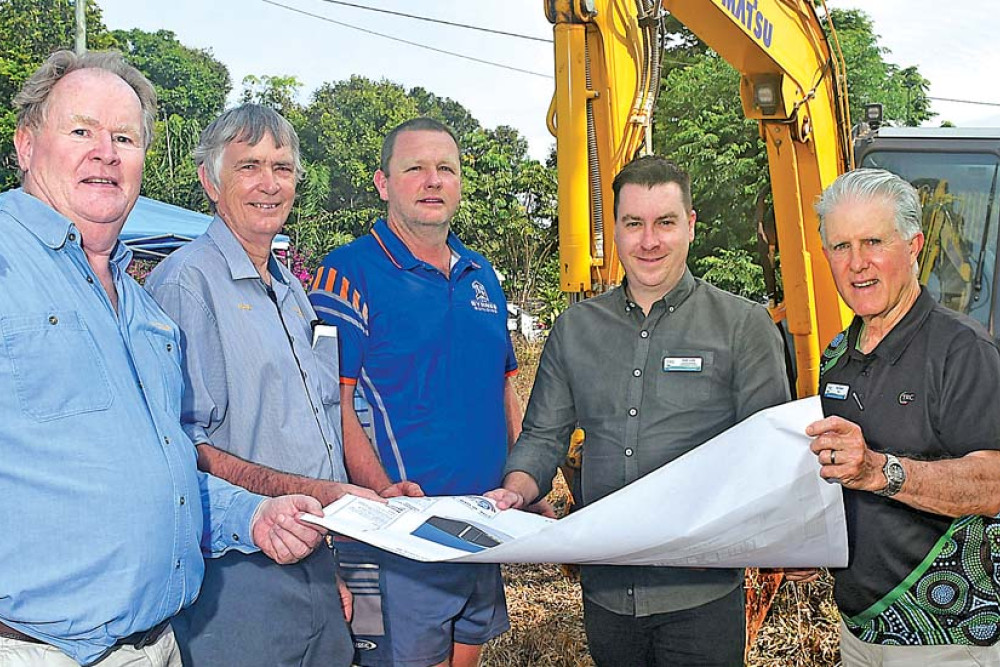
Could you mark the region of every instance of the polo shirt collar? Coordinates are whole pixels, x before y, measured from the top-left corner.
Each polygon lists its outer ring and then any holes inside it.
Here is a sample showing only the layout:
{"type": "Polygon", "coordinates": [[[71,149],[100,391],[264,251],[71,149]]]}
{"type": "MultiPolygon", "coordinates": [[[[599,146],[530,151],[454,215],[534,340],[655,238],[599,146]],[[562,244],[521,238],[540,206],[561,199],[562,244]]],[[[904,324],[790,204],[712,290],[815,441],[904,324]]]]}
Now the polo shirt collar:
{"type": "MultiPolygon", "coordinates": [[[[926,319],[937,304],[927,292],[925,287],[921,287],[920,294],[910,309],[902,318],[888,333],[868,356],[875,355],[893,364],[898,361],[918,332],[926,319]]],[[[848,345],[848,350],[850,354],[861,357],[867,356],[857,350],[857,342],[863,326],[863,321],[856,315],[849,332],[848,345]]]]}
{"type": "MultiPolygon", "coordinates": [[[[243,246],[222,219],[217,214],[210,224],[206,233],[216,245],[221,253],[230,271],[231,276],[234,280],[249,279],[260,279],[260,275],[243,246]]],[[[273,277],[284,283],[284,276],[275,265],[277,259],[270,252],[269,261],[269,270],[273,277]]]]}
{"type": "MultiPolygon", "coordinates": [[[[375,223],[370,233],[376,240],[391,262],[398,268],[405,270],[411,270],[424,263],[413,254],[406,245],[389,226],[385,219],[379,218],[375,223]]],[[[459,257],[454,267],[458,267],[465,261],[477,269],[482,267],[472,257],[471,253],[453,232],[449,230],[447,241],[449,248],[459,257]]]]}
{"type": "MultiPolygon", "coordinates": [[[[35,236],[41,243],[54,250],[62,249],[69,240],[69,235],[79,230],[70,220],[41,200],[26,192],[21,187],[6,193],[3,208],[7,210],[18,223],[35,236]]],[[[132,260],[132,251],[120,239],[116,244],[109,261],[123,272],[132,260]]]]}
{"type": "MultiPolygon", "coordinates": [[[[685,270],[677,284],[667,293],[660,300],[668,310],[671,306],[675,309],[681,305],[693,292],[697,284],[693,275],[686,266],[685,270]]],[[[620,288],[618,290],[621,307],[627,312],[639,307],[629,296],[627,291],[628,283],[627,276],[622,281],[620,288]]]]}

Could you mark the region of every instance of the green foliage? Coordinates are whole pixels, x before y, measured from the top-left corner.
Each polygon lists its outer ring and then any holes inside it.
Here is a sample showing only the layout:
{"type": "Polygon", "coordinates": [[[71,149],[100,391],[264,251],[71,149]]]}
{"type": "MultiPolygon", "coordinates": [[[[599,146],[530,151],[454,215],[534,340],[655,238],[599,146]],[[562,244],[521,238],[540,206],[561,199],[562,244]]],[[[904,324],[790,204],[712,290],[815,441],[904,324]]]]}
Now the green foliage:
{"type": "Polygon", "coordinates": [[[305,121],[302,107],[297,103],[296,99],[302,84],[295,76],[263,76],[247,75],[242,82],[243,89],[240,96],[240,104],[253,103],[263,105],[275,110],[287,119],[295,128],[301,128],[305,121]]]}
{"type": "Polygon", "coordinates": [[[329,199],[325,208],[337,214],[341,231],[356,237],[366,233],[372,220],[379,215],[381,203],[371,181],[377,168],[382,137],[396,124],[420,114],[416,104],[400,85],[384,80],[377,82],[355,75],[349,80],[324,84],[314,93],[312,101],[305,110],[305,125],[299,128],[303,155],[307,160],[325,165],[330,173],[329,199]]]}
{"type": "Polygon", "coordinates": [[[187,47],[180,43],[172,31],[160,30],[152,33],[137,29],[113,31],[113,35],[128,61],[141,71],[155,86],[158,98],[158,112],[161,119],[174,115],[197,121],[203,128],[223,110],[231,84],[228,70],[224,64],[215,59],[209,51],[187,47]]]}
{"type": "MultiPolygon", "coordinates": [[[[453,228],[466,244],[485,255],[505,277],[504,289],[511,301],[523,305],[530,301],[539,290],[539,283],[548,276],[542,269],[556,258],[558,235],[554,222],[556,210],[556,187],[554,171],[527,157],[527,141],[512,128],[502,125],[494,130],[475,130],[463,139],[463,203],[453,222],[453,228]]],[[[549,279],[558,283],[557,271],[549,279]]]]}
{"type": "Polygon", "coordinates": [[[761,301],[766,292],[762,270],[755,257],[742,248],[732,249],[721,248],[716,255],[697,259],[697,268],[703,279],[720,288],[756,301],[761,301]]]}
{"type": "Polygon", "coordinates": [[[175,114],[163,121],[157,121],[154,141],[147,154],[144,168],[143,195],[189,209],[209,213],[209,203],[201,188],[192,154],[197,145],[202,128],[198,120],[191,118],[187,119],[175,114]]]}
{"type": "Polygon", "coordinates": [[[848,97],[852,125],[860,122],[863,118],[865,103],[883,103],[883,111],[886,119],[901,124],[916,126],[934,116],[927,94],[930,82],[920,75],[915,66],[902,69],[884,59],[891,52],[878,44],[879,35],[875,33],[871,18],[862,10],[832,9],[830,17],[836,29],[844,56],[848,81],[848,97]]]}
{"type": "MultiPolygon", "coordinates": [[[[75,45],[75,10],[68,0],[0,0],[0,191],[16,186],[18,181],[16,160],[13,144],[13,136],[16,125],[16,114],[13,108],[13,98],[28,78],[52,52],[61,49],[73,49],[75,45]]],[[[103,23],[100,7],[91,0],[87,0],[86,16],[88,32],[88,47],[92,49],[112,48],[116,44],[103,23]]]]}

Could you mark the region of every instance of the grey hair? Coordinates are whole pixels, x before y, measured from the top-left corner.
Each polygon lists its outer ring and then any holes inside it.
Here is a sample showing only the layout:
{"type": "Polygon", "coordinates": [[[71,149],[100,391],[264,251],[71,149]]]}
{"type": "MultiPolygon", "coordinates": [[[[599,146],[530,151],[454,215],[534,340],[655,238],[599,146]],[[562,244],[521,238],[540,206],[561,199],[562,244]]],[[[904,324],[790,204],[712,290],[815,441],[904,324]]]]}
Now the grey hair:
{"type": "Polygon", "coordinates": [[[271,108],[257,104],[245,104],[224,112],[203,130],[198,146],[194,149],[193,156],[198,167],[204,165],[208,179],[217,189],[221,187],[220,177],[223,154],[227,145],[234,142],[243,142],[253,146],[260,142],[267,133],[278,147],[290,146],[293,155],[296,180],[300,180],[304,173],[300,157],[300,143],[296,131],[286,119],[271,108]]]}
{"type": "Polygon", "coordinates": [[[17,112],[17,128],[39,129],[46,120],[50,95],[56,84],[64,77],[74,71],[85,69],[97,69],[117,76],[130,86],[137,96],[141,105],[142,117],[141,127],[143,147],[147,150],[153,141],[157,99],[154,87],[140,71],[125,61],[121,53],[115,50],[101,51],[90,51],[79,55],[66,49],[52,53],[46,60],[29,78],[14,98],[13,104],[17,112]]]}
{"type": "Polygon", "coordinates": [[[401,123],[392,129],[383,140],[380,153],[380,169],[384,174],[389,175],[389,164],[394,151],[396,140],[399,135],[405,132],[427,131],[444,133],[450,136],[455,143],[460,155],[461,147],[454,131],[445,124],[435,119],[425,116],[410,119],[401,123]]]}
{"type": "Polygon", "coordinates": [[[820,219],[819,231],[823,245],[827,244],[824,221],[836,206],[846,200],[853,199],[866,201],[881,200],[893,207],[895,228],[905,240],[909,240],[922,231],[922,212],[918,193],[912,185],[901,177],[881,169],[863,168],[843,173],[825,190],[815,205],[815,209],[820,219]]]}

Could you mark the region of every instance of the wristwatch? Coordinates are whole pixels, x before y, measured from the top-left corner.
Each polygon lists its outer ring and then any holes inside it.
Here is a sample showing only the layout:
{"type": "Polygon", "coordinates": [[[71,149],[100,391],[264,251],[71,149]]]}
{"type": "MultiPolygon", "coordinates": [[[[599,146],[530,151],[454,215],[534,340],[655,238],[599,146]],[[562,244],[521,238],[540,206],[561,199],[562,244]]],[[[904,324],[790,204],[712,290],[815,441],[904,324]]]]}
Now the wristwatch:
{"type": "Polygon", "coordinates": [[[886,487],[873,492],[877,495],[889,497],[897,494],[906,480],[906,474],[904,469],[898,458],[891,454],[885,453],[886,461],[882,469],[887,481],[886,487]]]}

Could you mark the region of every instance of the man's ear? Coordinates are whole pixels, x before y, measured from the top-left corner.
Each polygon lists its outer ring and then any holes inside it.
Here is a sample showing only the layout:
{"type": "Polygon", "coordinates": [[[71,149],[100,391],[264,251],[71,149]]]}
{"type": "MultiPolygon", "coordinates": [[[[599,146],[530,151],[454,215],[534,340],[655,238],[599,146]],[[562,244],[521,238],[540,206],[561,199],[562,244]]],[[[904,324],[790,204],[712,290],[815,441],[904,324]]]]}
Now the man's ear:
{"type": "Polygon", "coordinates": [[[693,242],[695,234],[695,229],[697,217],[696,211],[692,208],[688,214],[689,236],[689,242],[693,242]]]}
{"type": "Polygon", "coordinates": [[[15,130],[14,137],[14,143],[19,167],[23,173],[28,173],[33,150],[34,136],[34,131],[21,125],[15,130]]]}
{"type": "Polygon", "coordinates": [[[373,180],[375,186],[380,196],[383,201],[388,201],[387,181],[388,175],[380,169],[375,172],[373,180]]]}
{"type": "Polygon", "coordinates": [[[213,203],[218,201],[219,197],[219,191],[211,181],[207,173],[206,165],[203,163],[198,168],[198,174],[199,180],[202,186],[209,198],[213,203]]]}

